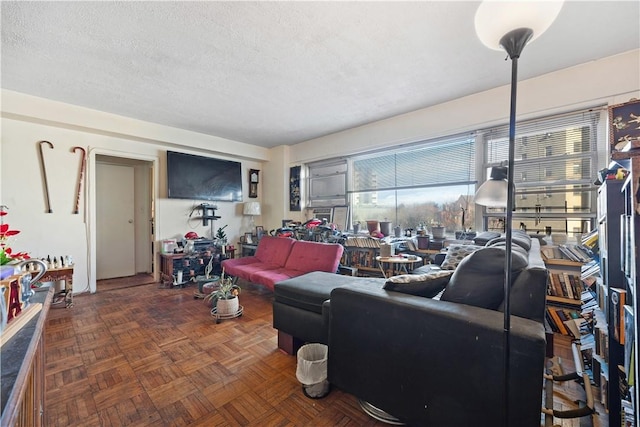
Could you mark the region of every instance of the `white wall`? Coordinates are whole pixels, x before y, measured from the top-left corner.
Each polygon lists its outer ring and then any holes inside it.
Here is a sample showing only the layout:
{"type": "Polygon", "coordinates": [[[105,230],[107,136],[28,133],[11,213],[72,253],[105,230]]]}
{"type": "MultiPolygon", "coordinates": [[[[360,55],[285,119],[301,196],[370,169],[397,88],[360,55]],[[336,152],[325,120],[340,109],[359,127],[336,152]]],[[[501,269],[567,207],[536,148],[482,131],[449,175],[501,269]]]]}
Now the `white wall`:
{"type": "MultiPolygon", "coordinates": [[[[292,165],[326,158],[339,157],[376,149],[484,128],[508,122],[510,90],[509,85],[468,96],[445,103],[294,145],[290,150],[290,161],[292,165]]],[[[605,104],[614,104],[627,101],[633,97],[640,97],[640,50],[634,50],[626,53],[594,61],[531,79],[518,82],[518,94],[517,115],[519,120],[537,117],[605,104]]],[[[504,73],[508,76],[511,72],[510,61],[505,61],[504,73]]],[[[519,69],[526,67],[526,55],[519,62],[519,69]]]]}
{"type": "MultiPolygon", "coordinates": [[[[188,218],[193,206],[201,202],[166,198],[166,149],[242,161],[243,194],[248,195],[248,168],[262,169],[262,162],[269,158],[268,150],[250,145],[138,121],[3,90],[0,150],[0,203],[9,206],[9,215],[4,219],[13,227],[22,231],[12,242],[14,249],[28,251],[33,257],[71,255],[77,264],[74,274],[74,293],[89,291],[95,292],[95,204],[95,159],[97,154],[129,158],[154,162],[155,211],[157,240],[183,235],[191,229],[204,236],[209,236],[209,227],[204,227],[200,219],[188,218]],[[83,186],[80,214],[73,215],[80,155],[70,152],[73,146],[83,146],[88,152],[86,180],[83,186]],[[44,148],[46,166],[53,213],[45,213],[43,184],[38,155],[38,143],[41,139],[54,143],[54,149],[44,148]],[[210,149],[187,149],[191,141],[196,146],[210,149]]],[[[216,214],[223,217],[215,223],[215,228],[228,224],[226,231],[231,243],[238,241],[242,219],[242,203],[218,202],[216,214]]]]}

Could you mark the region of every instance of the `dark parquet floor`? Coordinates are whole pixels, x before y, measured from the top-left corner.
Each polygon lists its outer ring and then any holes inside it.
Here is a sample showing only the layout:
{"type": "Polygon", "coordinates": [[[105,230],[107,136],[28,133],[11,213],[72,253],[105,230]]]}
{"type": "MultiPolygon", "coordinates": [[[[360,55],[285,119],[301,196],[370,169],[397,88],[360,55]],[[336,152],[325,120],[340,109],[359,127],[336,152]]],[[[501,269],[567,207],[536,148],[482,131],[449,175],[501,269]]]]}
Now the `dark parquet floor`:
{"type": "Polygon", "coordinates": [[[202,300],[193,299],[194,288],[159,289],[157,284],[145,285],[75,296],[73,309],[51,308],[45,331],[46,347],[46,426],[304,426],[373,426],[380,425],[361,411],[355,398],[338,390],[333,390],[324,399],[310,399],[305,397],[295,376],[296,358],[277,350],[277,335],[271,324],[272,293],[244,282],[240,301],[245,311],[241,317],[216,324],[202,300]]]}
{"type": "MultiPolygon", "coordinates": [[[[241,317],[216,323],[202,300],[194,298],[194,287],[162,289],[156,284],[140,285],[121,289],[117,286],[99,288],[97,293],[76,295],[72,309],[56,306],[50,310],[45,331],[46,347],[46,396],[45,419],[47,426],[378,426],[385,425],[364,414],[353,396],[334,388],[324,399],[310,399],[305,397],[295,376],[296,358],[277,350],[277,333],[272,327],[272,293],[244,282],[240,301],[245,311],[241,317]]],[[[578,387],[556,388],[558,409],[571,404],[578,387]]],[[[553,420],[564,427],[581,426],[578,420],[553,420]]]]}

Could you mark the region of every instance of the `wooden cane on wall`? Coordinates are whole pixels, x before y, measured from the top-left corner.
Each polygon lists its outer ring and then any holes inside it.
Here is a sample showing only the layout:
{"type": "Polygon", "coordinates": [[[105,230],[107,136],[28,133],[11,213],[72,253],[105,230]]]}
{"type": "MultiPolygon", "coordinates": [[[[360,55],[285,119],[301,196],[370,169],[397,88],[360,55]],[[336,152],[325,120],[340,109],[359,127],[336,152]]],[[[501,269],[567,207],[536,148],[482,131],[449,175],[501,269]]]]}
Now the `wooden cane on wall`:
{"type": "Polygon", "coordinates": [[[48,183],[47,179],[47,175],[43,152],[43,147],[42,149],[43,144],[47,144],[51,149],[55,148],[51,142],[42,140],[38,142],[39,146],[39,149],[41,168],[43,176],[45,193],[45,203],[46,213],[52,213],[48,183]]]}
{"type": "Polygon", "coordinates": [[[82,185],[83,179],[86,166],[86,152],[84,148],[77,146],[71,148],[71,151],[75,153],[78,149],[81,153],[80,166],[77,185],[77,190],[76,195],[75,206],[73,214],[79,214],[79,207],[82,185]]]}

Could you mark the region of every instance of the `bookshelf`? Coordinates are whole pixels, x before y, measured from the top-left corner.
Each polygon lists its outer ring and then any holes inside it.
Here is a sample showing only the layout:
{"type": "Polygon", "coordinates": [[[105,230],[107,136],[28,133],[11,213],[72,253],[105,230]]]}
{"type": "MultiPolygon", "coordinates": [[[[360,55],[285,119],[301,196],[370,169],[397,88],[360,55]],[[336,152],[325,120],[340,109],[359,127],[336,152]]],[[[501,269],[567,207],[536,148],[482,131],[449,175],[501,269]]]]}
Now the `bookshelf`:
{"type": "MultiPolygon", "coordinates": [[[[549,326],[554,333],[570,336],[574,336],[567,324],[571,319],[580,319],[582,302],[581,298],[584,287],[581,278],[581,269],[585,262],[569,258],[564,252],[560,250],[560,246],[541,246],[542,257],[549,272],[547,288],[547,296],[546,319],[549,326]]],[[[573,245],[561,245],[565,248],[573,245]]],[[[585,261],[588,254],[584,253],[585,261]]]]}
{"type": "Polygon", "coordinates": [[[380,240],[365,236],[349,236],[343,244],[345,249],[342,256],[341,265],[351,267],[357,268],[358,274],[367,276],[380,274],[380,270],[377,263],[376,258],[380,253],[380,240]]]}
{"type": "MultiPolygon", "coordinates": [[[[640,240],[640,152],[635,155],[631,152],[628,158],[615,162],[629,172],[621,187],[621,195],[623,202],[623,208],[619,218],[620,223],[619,254],[619,261],[622,279],[620,285],[610,293],[611,309],[610,317],[612,324],[610,330],[614,332],[611,338],[612,344],[619,351],[620,355],[616,361],[622,426],[638,426],[638,420],[637,408],[639,396],[638,389],[635,383],[635,379],[638,368],[637,340],[638,332],[638,305],[639,301],[637,283],[637,275],[640,270],[640,262],[638,245],[640,240]]],[[[610,426],[612,421],[610,416],[610,426]]]]}
{"type": "Polygon", "coordinates": [[[609,426],[621,426],[621,402],[617,368],[624,360],[624,348],[615,338],[614,312],[612,298],[612,289],[621,288],[624,283],[621,259],[621,218],[624,207],[624,199],[621,191],[623,186],[623,180],[606,180],[598,189],[598,209],[597,218],[600,264],[600,277],[596,283],[596,292],[603,314],[602,318],[597,320],[594,333],[596,342],[596,352],[598,357],[595,361],[594,371],[600,372],[600,388],[603,401],[609,413],[609,426]]]}

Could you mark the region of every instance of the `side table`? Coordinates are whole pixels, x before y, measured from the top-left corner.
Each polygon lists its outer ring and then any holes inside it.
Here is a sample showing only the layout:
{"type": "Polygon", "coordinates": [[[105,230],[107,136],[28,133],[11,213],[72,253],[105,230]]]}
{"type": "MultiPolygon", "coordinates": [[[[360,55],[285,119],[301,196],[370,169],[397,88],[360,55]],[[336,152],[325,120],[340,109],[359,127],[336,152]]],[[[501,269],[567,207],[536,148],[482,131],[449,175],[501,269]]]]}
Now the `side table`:
{"type": "Polygon", "coordinates": [[[65,306],[67,308],[73,307],[73,277],[74,267],[72,266],[49,269],[39,281],[42,282],[49,282],[64,281],[65,283],[64,290],[62,290],[58,293],[54,295],[54,304],[58,297],[64,296],[65,306]]]}
{"type": "Polygon", "coordinates": [[[238,246],[240,247],[240,256],[242,257],[251,256],[255,255],[256,249],[257,251],[258,244],[253,244],[238,242],[238,246]]]}
{"type": "Polygon", "coordinates": [[[376,260],[384,278],[388,278],[398,273],[403,274],[408,274],[407,266],[412,269],[414,264],[422,262],[422,258],[418,256],[412,255],[407,257],[403,256],[395,256],[387,257],[377,256],[376,260]],[[384,265],[388,264],[389,268],[385,270],[384,265]]]}

